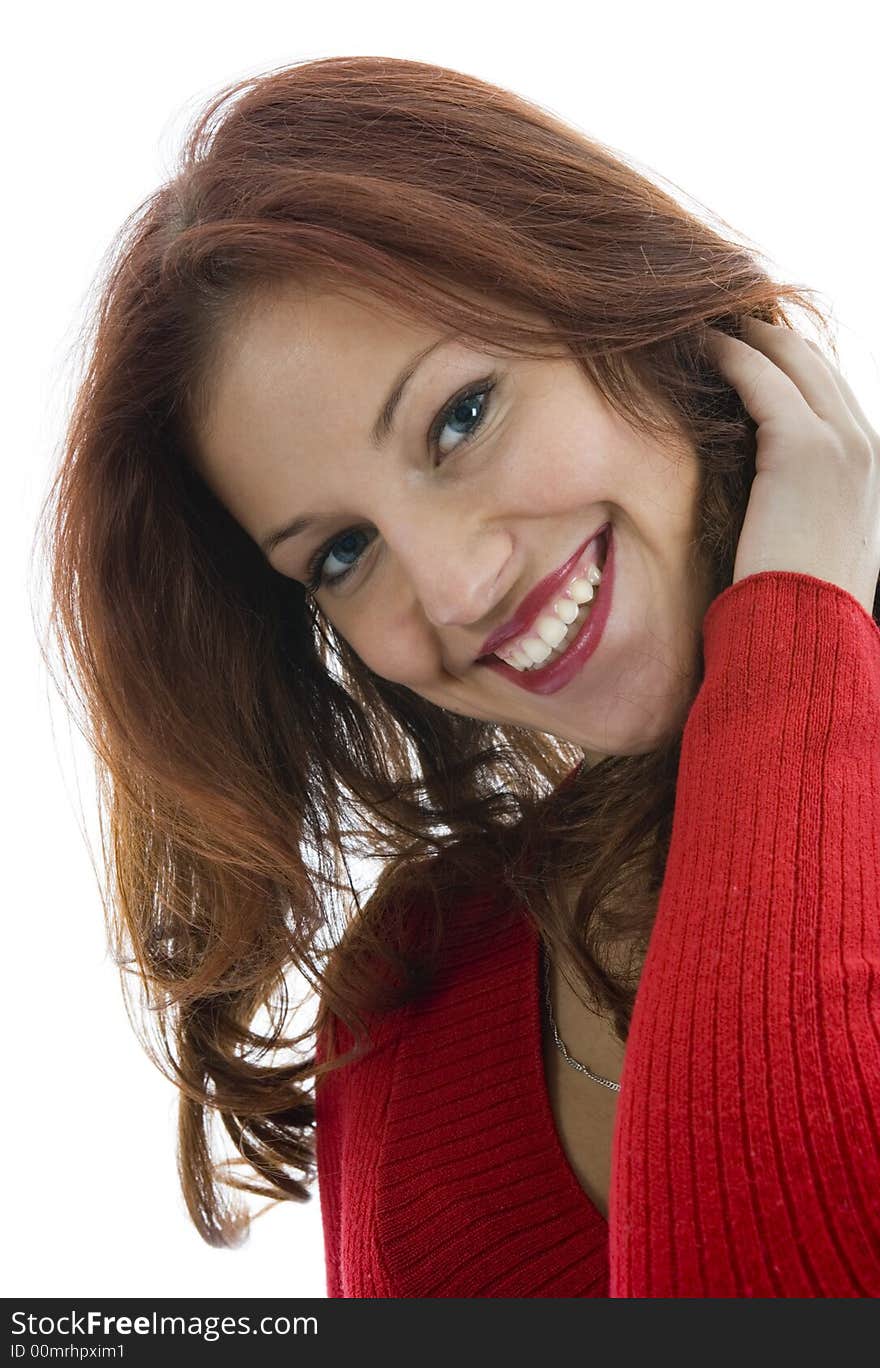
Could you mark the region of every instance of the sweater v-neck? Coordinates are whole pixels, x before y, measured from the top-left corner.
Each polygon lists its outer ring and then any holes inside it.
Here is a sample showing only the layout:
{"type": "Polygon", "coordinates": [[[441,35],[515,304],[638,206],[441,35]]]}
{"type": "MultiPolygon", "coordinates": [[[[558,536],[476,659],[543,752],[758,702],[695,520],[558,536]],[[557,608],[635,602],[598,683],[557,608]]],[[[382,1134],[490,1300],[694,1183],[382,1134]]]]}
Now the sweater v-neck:
{"type": "Polygon", "coordinates": [[[443,965],[430,992],[407,1008],[399,1031],[376,1189],[377,1231],[388,1271],[399,1296],[608,1296],[608,1223],[579,1183],[564,1151],[554,1120],[544,1065],[540,939],[525,914],[486,919],[486,899],[471,900],[451,926],[443,965]],[[491,1277],[492,1250],[504,1246],[503,1276],[491,1277]]]}

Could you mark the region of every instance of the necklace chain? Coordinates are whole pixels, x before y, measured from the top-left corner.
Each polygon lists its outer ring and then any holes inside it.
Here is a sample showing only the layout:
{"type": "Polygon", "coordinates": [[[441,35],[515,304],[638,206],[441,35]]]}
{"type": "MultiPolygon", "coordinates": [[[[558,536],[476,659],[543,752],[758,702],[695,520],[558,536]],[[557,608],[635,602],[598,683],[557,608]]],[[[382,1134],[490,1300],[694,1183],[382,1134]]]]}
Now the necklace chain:
{"type": "Polygon", "coordinates": [[[560,1036],[553,1016],[550,992],[550,962],[546,949],[542,941],[541,950],[543,968],[545,999],[549,1020],[557,1046],[568,1064],[572,1067],[603,1086],[615,1091],[620,1091],[620,1083],[600,1076],[572,1057],[567,1050],[560,1036]]]}

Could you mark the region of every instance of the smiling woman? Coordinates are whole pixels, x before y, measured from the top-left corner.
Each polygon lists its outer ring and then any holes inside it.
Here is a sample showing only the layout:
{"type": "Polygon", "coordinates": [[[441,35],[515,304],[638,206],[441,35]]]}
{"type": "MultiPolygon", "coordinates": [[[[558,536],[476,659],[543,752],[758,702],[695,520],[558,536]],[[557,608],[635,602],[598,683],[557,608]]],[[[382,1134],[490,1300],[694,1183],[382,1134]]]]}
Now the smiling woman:
{"type": "Polygon", "coordinates": [[[445,67],[368,56],[307,62],[226,88],[197,119],[176,172],[126,228],[96,311],[91,357],[46,515],[56,631],[65,671],[83,697],[107,810],[111,927],[119,963],[135,963],[159,1046],[144,1041],[180,1090],[180,1174],[189,1211],[204,1240],[234,1245],[249,1223],[228,1188],[305,1201],[318,1171],[331,1296],[880,1295],[879,1233],[855,1216],[880,1188],[880,1163],[868,1140],[875,1057],[863,1051],[856,1072],[847,1041],[870,1039],[866,985],[843,972],[880,950],[864,940],[875,879],[833,866],[852,831],[867,851],[876,807],[878,693],[876,624],[838,578],[736,567],[763,434],[780,428],[740,397],[792,395],[839,436],[826,447],[800,410],[798,431],[828,480],[870,510],[863,419],[840,374],[793,333],[785,309],[802,309],[834,344],[809,291],[771,280],[753,254],[616,154],[512,94],[445,67]],[[763,319],[776,378],[757,387],[712,338],[741,349],[747,319],[763,319]],[[318,994],[312,1030],[289,1035],[288,974],[299,971],[318,994]],[[367,898],[353,884],[349,861],[366,855],[383,863],[367,898]],[[217,1113],[245,1173],[222,1163],[210,1130],[217,1113]],[[820,878],[802,830],[832,832],[820,878]],[[832,1168],[843,1217],[831,1218],[820,1185],[832,1168]],[[824,1053],[801,1034],[824,1021],[824,1053]],[[822,889],[821,946],[811,900],[822,889]],[[844,1132],[862,1147],[841,1157],[844,1132]]]}

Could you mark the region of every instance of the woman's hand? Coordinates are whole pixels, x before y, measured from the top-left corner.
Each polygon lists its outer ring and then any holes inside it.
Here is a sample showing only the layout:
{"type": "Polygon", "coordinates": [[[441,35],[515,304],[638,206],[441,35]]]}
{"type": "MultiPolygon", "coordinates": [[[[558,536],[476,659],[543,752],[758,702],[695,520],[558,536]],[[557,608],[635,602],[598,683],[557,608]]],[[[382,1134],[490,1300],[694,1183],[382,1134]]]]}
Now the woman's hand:
{"type": "Polygon", "coordinates": [[[749,317],[743,320],[744,341],[710,328],[709,344],[712,361],[737,392],[757,425],[756,472],[737,549],[732,583],[759,572],[773,570],[801,572],[837,585],[855,597],[870,616],[880,571],[880,437],[868,421],[846,381],[815,344],[786,327],[749,317]]]}

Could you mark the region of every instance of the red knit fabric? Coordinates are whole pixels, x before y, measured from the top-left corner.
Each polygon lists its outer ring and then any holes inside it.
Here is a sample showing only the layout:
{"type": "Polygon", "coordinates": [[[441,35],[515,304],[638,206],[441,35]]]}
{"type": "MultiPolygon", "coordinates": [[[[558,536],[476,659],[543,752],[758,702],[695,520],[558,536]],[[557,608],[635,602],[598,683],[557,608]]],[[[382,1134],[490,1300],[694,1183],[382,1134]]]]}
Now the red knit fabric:
{"type": "MultiPolygon", "coordinates": [[[[543,1070],[538,940],[524,917],[474,931],[465,905],[451,930],[440,976],[425,997],[379,1021],[373,1050],[317,1089],[317,1161],[329,1297],[880,1297],[880,630],[852,595],[810,575],[773,571],[747,577],[715,598],[703,621],[705,676],[684,728],[670,852],[626,1049],[614,1136],[607,1222],[579,1186],[556,1133],[543,1070]]],[[[352,1038],[339,1026],[341,1049],[352,1038]]]]}

